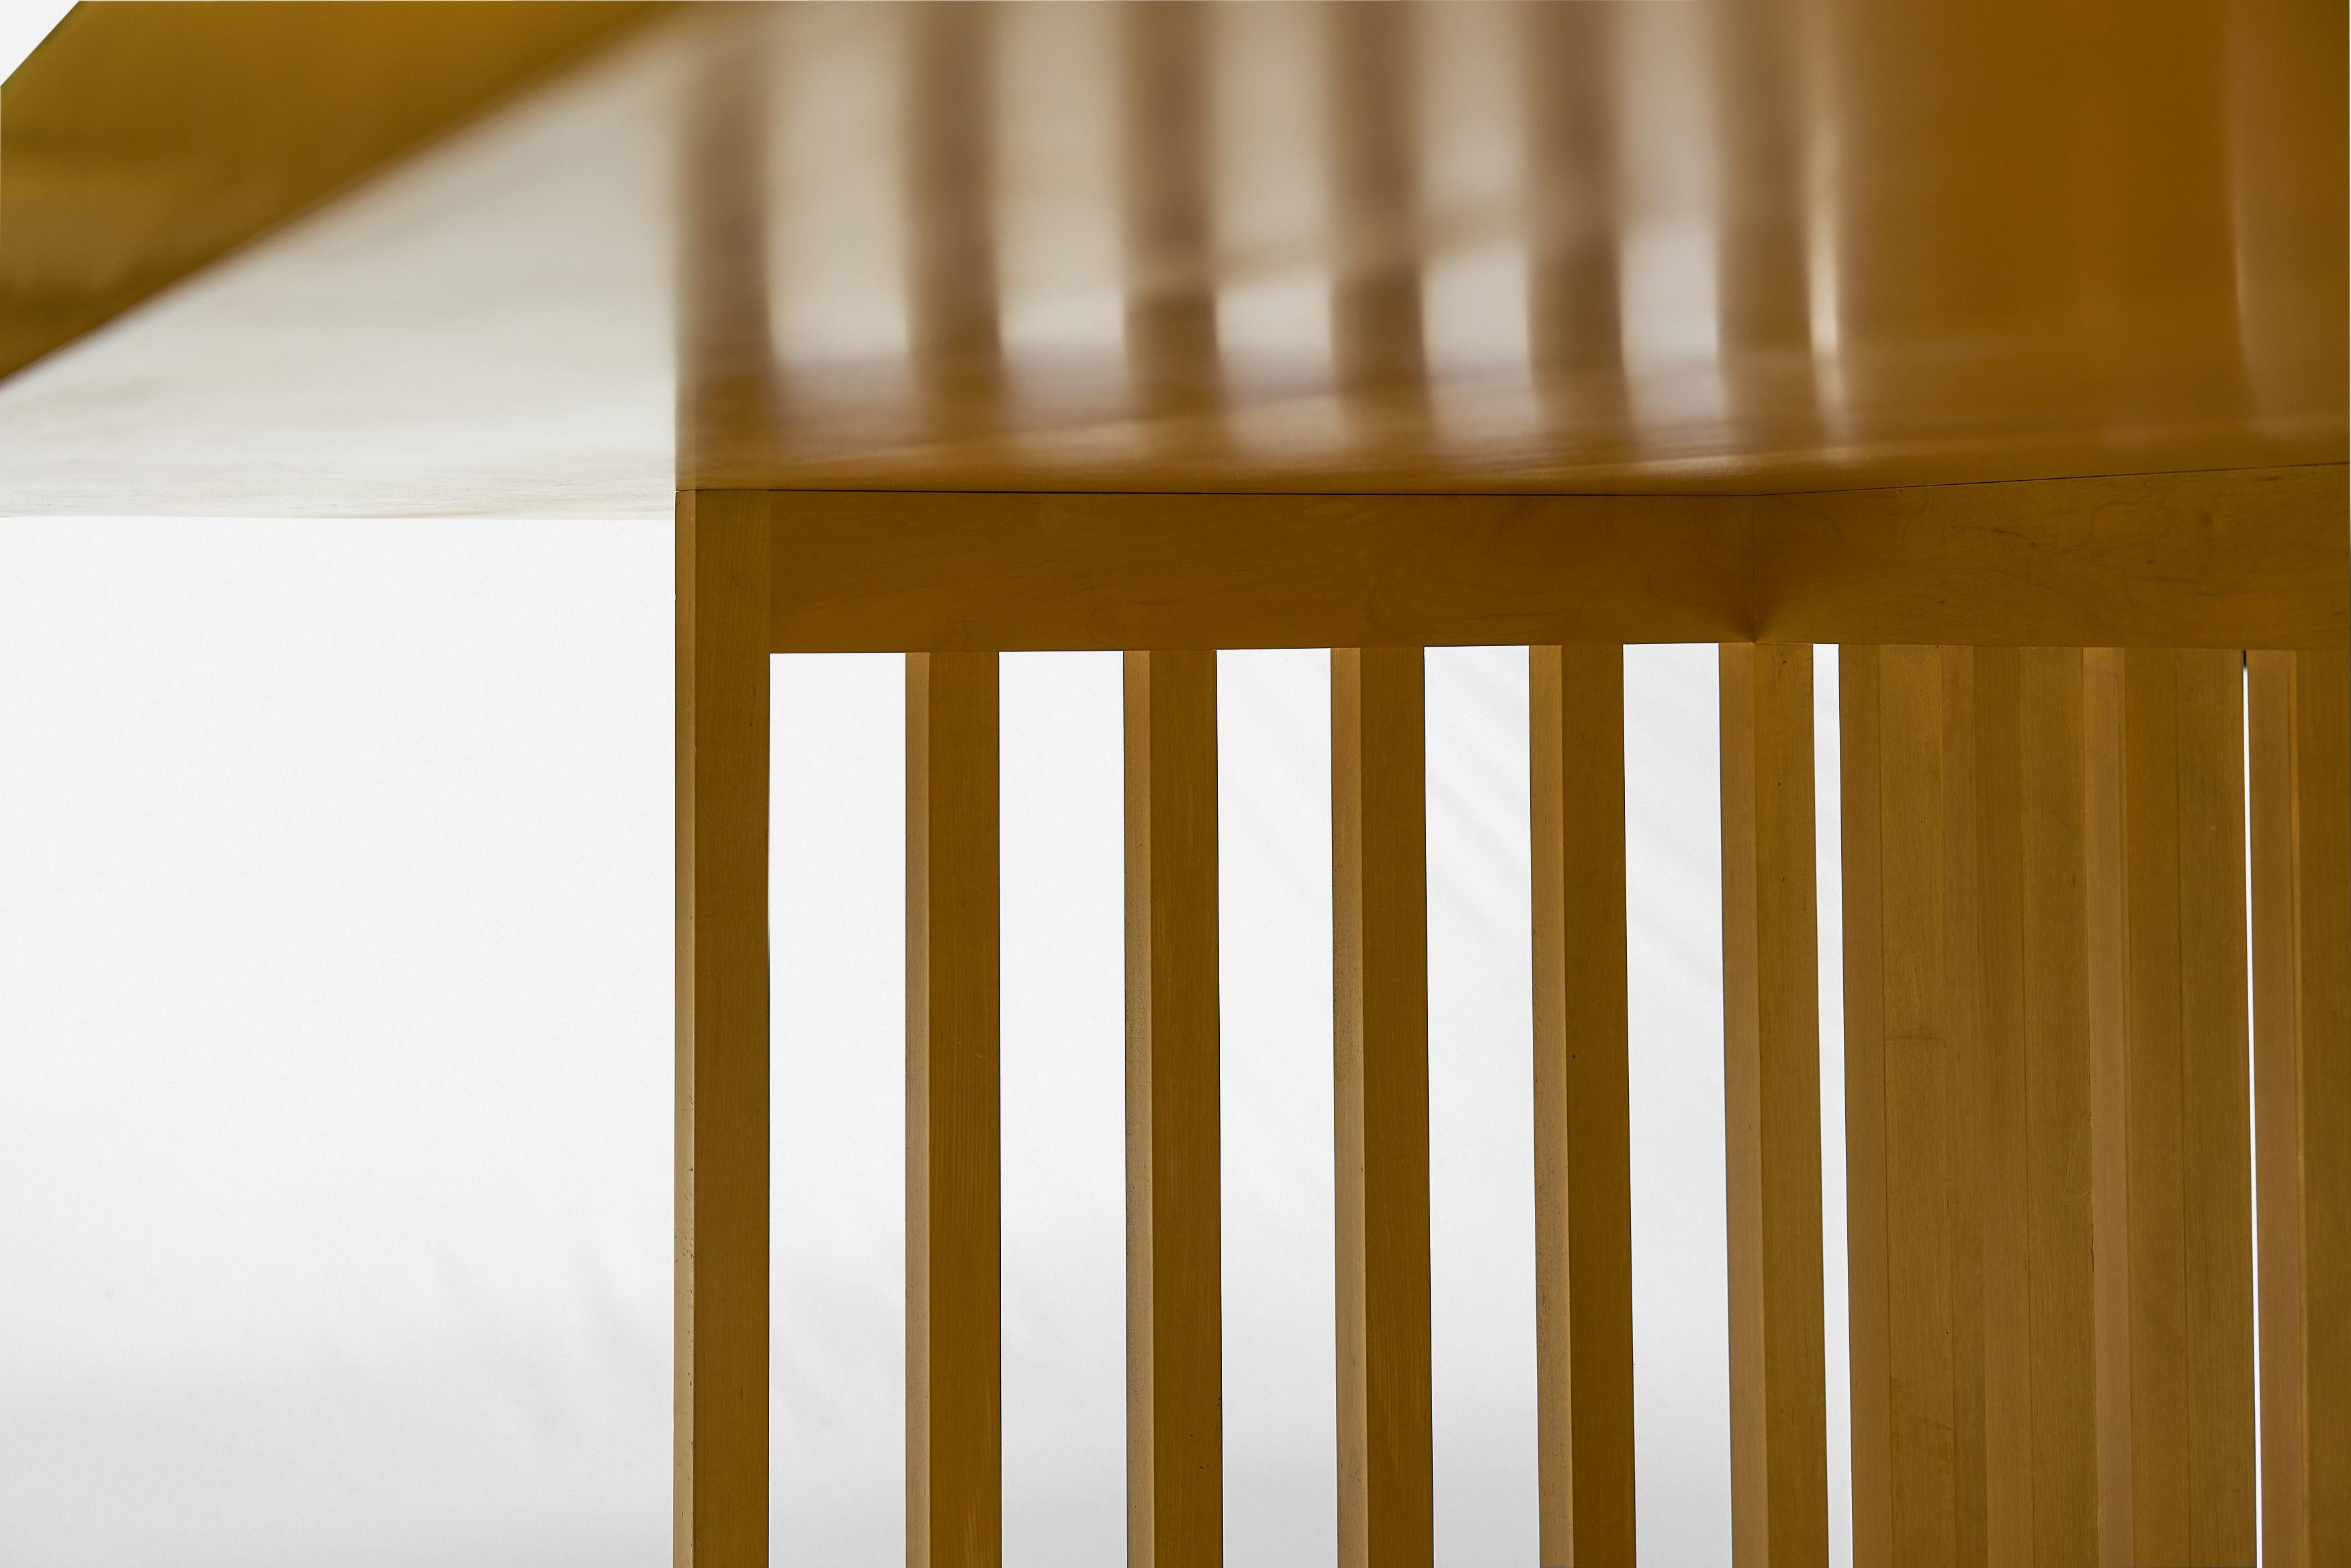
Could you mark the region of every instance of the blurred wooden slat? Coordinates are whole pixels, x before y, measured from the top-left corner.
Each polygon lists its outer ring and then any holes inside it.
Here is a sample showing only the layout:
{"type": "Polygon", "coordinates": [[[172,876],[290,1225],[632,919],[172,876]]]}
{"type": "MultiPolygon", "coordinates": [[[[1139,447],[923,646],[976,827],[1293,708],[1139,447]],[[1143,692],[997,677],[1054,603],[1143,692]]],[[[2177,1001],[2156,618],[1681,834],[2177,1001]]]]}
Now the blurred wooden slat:
{"type": "Polygon", "coordinates": [[[503,98],[643,23],[657,8],[647,5],[532,0],[351,0],[329,5],[227,0],[199,5],[138,0],[78,5],[13,76],[0,99],[0,140],[8,167],[0,189],[0,378],[24,366],[362,177],[410,153],[503,98]]]}
{"type": "Polygon", "coordinates": [[[1635,1562],[1632,1273],[1630,1201],[1623,648],[1619,645],[1531,648],[1531,822],[1540,1547],[1541,1563],[1627,1568],[1635,1562]]]}
{"type": "Polygon", "coordinates": [[[2102,1560],[2130,1564],[2252,1562],[2255,1552],[2252,1254],[2241,656],[2205,650],[2095,649],[2086,656],[2091,857],[2094,1107],[2102,1560]]]}
{"type": "Polygon", "coordinates": [[[2256,652],[2250,657],[2250,689],[2258,1212],[2262,1548],[2270,1568],[2314,1568],[2351,1560],[2351,671],[2343,654],[2256,652]]]}
{"type": "Polygon", "coordinates": [[[677,835],[676,1250],[674,1553],[678,1568],[764,1568],[768,1557],[768,656],[764,637],[769,520],[764,494],[683,493],[677,500],[677,835]]]}
{"type": "Polygon", "coordinates": [[[1213,1568],[1223,1561],[1217,701],[1214,651],[1131,652],[1125,655],[1125,755],[1127,1064],[1128,1562],[1135,1568],[1213,1568]]]}
{"type": "Polygon", "coordinates": [[[1825,1438],[1811,647],[1725,643],[1720,649],[1721,771],[1733,1563],[1740,1568],[1820,1568],[1828,1552],[1825,1438]]]}
{"type": "Polygon", "coordinates": [[[2071,646],[2104,641],[2175,646],[2343,647],[2351,618],[2351,550],[2343,467],[1763,498],[1290,496],[780,493],[773,597],[777,651],[1416,645],[1740,639],[2071,646]]]}
{"type": "Polygon", "coordinates": [[[1335,1018],[1339,1568],[1430,1568],[1434,1548],[1430,1356],[1424,656],[1421,648],[1333,649],[1332,655],[1335,1018]]]}
{"type": "Polygon", "coordinates": [[[2085,1015],[2080,655],[2061,650],[1846,647],[1841,650],[1848,1178],[1856,1562],[1869,1568],[1912,1563],[2078,1563],[2093,1554],[2091,1244],[2087,1195],[2088,1087],[2085,1015]]]}
{"type": "Polygon", "coordinates": [[[907,656],[907,1558],[909,1568],[996,1568],[1001,1562],[998,1033],[998,667],[994,654],[914,654],[907,656]]]}

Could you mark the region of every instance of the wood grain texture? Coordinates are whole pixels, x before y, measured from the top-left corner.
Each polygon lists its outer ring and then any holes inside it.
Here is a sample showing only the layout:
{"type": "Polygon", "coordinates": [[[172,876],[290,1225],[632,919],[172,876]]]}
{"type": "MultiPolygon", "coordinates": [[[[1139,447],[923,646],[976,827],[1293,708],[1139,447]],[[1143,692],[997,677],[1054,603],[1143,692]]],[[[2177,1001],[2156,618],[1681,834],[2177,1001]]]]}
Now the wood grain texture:
{"type": "Polygon", "coordinates": [[[907,1516],[909,1568],[997,1568],[1001,1562],[998,1029],[999,1025],[998,664],[994,654],[912,654],[907,659],[907,1516]]]}
{"type": "Polygon", "coordinates": [[[1721,768],[1733,1562],[1740,1568],[1819,1568],[1828,1558],[1819,1125],[1819,1049],[1810,647],[1724,643],[1720,652],[1721,768]]]}
{"type": "Polygon", "coordinates": [[[2080,654],[2059,650],[1845,647],[1840,653],[1845,932],[1847,1140],[1856,1563],[1867,1565],[1943,1562],[2059,1565],[2087,1561],[2095,1550],[2086,1025],[2080,654]]]}
{"type": "Polygon", "coordinates": [[[2272,1568],[2314,1568],[2351,1560],[2351,670],[2341,654],[2261,652],[2250,656],[2252,826],[2262,1547],[2272,1568]]]}
{"type": "Polygon", "coordinates": [[[2091,854],[2095,1202],[2100,1429],[2100,1557],[2121,1565],[2251,1562],[2255,1554],[2252,1303],[2241,659],[2224,652],[2130,649],[2085,655],[2090,691],[2087,744],[2091,854]]]}
{"type": "Polygon", "coordinates": [[[1338,1530],[1339,1568],[1430,1568],[1434,1552],[1430,1344],[1424,653],[1419,648],[1334,649],[1332,653],[1334,930],[1338,1530]]]}
{"type": "Polygon", "coordinates": [[[1128,1563],[1135,1568],[1212,1568],[1222,1562],[1221,1291],[1217,657],[1213,651],[1128,652],[1124,670],[1127,1100],[1128,1563]]]}
{"type": "Polygon", "coordinates": [[[778,493],[773,645],[778,651],[1350,646],[1740,640],[2010,645],[2344,647],[2351,601],[2344,471],[2341,466],[1771,497],[1107,495],[778,493]]]}
{"type": "MultiPolygon", "coordinates": [[[[2018,653],[2018,887],[2026,1154],[2024,1168],[2029,1332],[2031,1558],[2036,1568],[2066,1568],[2096,1557],[2097,1497],[2091,1146],[2092,1130],[2084,655],[2076,649],[2027,649],[2018,653]]],[[[2011,1355],[2012,1339],[1994,1349],[2011,1355]]],[[[2015,1538],[2000,1530],[1995,1544],[2015,1538]]]]}
{"type": "Polygon", "coordinates": [[[1757,637],[1771,640],[2041,646],[2341,647],[2351,620],[2351,548],[2346,548],[2346,470],[2341,465],[1758,497],[1757,637]]]}
{"type": "Polygon", "coordinates": [[[680,1568],[763,1568],[768,1562],[768,659],[766,645],[768,521],[764,495],[684,493],[677,499],[676,545],[677,893],[674,1556],[680,1568]]]}
{"type": "Polygon", "coordinates": [[[1630,1568],[1635,1561],[1632,1270],[1630,1199],[1623,647],[1601,645],[1530,649],[1538,1435],[1540,1449],[1540,1562],[1587,1568],[1630,1568]]]}

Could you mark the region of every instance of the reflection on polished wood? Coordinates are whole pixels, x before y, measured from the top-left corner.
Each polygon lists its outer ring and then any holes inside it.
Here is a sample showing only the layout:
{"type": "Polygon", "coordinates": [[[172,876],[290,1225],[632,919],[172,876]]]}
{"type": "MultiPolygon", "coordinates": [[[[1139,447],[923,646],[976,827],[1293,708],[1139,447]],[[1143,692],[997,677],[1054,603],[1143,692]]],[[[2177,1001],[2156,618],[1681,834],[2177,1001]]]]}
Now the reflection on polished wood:
{"type": "Polygon", "coordinates": [[[639,4],[350,0],[310,5],[223,0],[203,5],[114,0],[77,6],[8,82],[0,104],[0,378],[16,370],[384,163],[409,153],[515,89],[643,23],[655,8],[639,4]]]}
{"type": "MultiPolygon", "coordinates": [[[[566,422],[596,429],[616,389],[590,381],[526,409],[487,397],[506,365],[561,359],[581,339],[655,328],[677,343],[679,483],[717,488],[1759,492],[2342,462],[2346,371],[2342,72],[2320,65],[2343,26],[2287,4],[2171,0],[2158,27],[2120,0],[2049,6],[1708,0],[1695,5],[940,6],[743,5],[677,10],[585,71],[412,157],[454,176],[447,198],[403,221],[406,275],[465,297],[477,254],[550,258],[527,320],[452,350],[450,395],[485,389],[463,452],[443,433],[387,450],[401,410],[318,382],[397,353],[396,321],[371,327],[361,243],[300,252],[317,332],[284,352],[282,402],[213,416],[207,392],[236,357],[183,356],[138,379],[152,431],[185,431],[198,500],[257,483],[235,455],[296,419],[319,456],[347,449],[396,511],[420,480],[566,422]],[[590,295],[559,259],[674,232],[680,276],[590,295]],[[675,187],[549,181],[564,146],[674,146],[675,187]],[[536,203],[502,201],[527,146],[536,203]]],[[[0,139],[12,170],[2,287],[111,296],[106,233],[159,223],[193,245],[207,178],[163,147],[45,109],[87,93],[98,66],[68,35],[20,71],[0,139]],[[22,208],[71,168],[79,207],[22,208]]],[[[66,425],[0,491],[72,507],[148,506],[137,436],[113,441],[100,470],[66,425]]],[[[0,389],[0,434],[122,383],[136,327],[0,389]]],[[[434,6],[396,6],[384,50],[340,58],[338,94],[424,113],[399,65],[455,26],[434,6]]],[[[309,97],[235,75],[172,83],[199,118],[241,93],[293,125],[309,97]]],[[[363,234],[390,186],[376,181],[311,218],[306,233],[363,234]]],[[[326,6],[284,5],[256,57],[281,55],[326,6]]],[[[327,188],[316,181],[272,198],[281,214],[327,188]]],[[[265,114],[253,132],[274,148],[293,135],[265,114]]],[[[483,72],[496,49],[446,47],[483,72]]]]}

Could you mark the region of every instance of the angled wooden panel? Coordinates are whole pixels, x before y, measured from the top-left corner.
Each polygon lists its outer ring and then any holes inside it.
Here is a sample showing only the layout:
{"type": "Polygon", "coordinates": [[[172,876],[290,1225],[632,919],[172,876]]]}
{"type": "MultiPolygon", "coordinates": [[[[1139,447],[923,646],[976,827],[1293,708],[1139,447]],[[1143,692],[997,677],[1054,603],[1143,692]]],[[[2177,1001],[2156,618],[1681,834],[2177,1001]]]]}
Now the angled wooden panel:
{"type": "Polygon", "coordinates": [[[907,658],[907,1506],[909,1568],[994,1568],[1001,1563],[998,1029],[999,1024],[998,661],[993,654],[913,654],[907,658]]]}
{"type": "Polygon", "coordinates": [[[1846,647],[1841,651],[1847,1020],[1847,1128],[1856,1563],[2081,1563],[2093,1547],[2088,1128],[2079,655],[2053,650],[1846,647]]]}
{"type": "Polygon", "coordinates": [[[1725,644],[1720,650],[1720,680],[1733,1555],[1738,1568],[1816,1568],[1827,1560],[1827,1521],[1818,1081],[1819,1067],[1811,659],[1810,645],[1725,644]]]}
{"type": "Polygon", "coordinates": [[[1215,652],[1163,650],[1125,655],[1125,774],[1127,1058],[1128,1563],[1134,1568],[1212,1568],[1222,1561],[1221,1295],[1218,908],[1215,652]]]}
{"type": "Polygon", "coordinates": [[[1531,845],[1541,1563],[1627,1568],[1635,1562],[1624,750],[1624,674],[1621,645],[1531,647],[1531,845]]]}
{"type": "Polygon", "coordinates": [[[2351,1560],[2351,671],[2343,654],[2253,653],[2250,659],[2256,1125],[2261,1334],[2262,1535],[2265,1562],[2276,1568],[2312,1568],[2351,1560]]]}
{"type": "Polygon", "coordinates": [[[2251,1201],[2241,657],[2220,651],[2096,650],[2086,656],[2091,861],[2094,1107],[2102,1559],[2125,1565],[2251,1562],[2255,1552],[2251,1201]]]}
{"type": "Polygon", "coordinates": [[[674,1559],[681,1568],[763,1568],[768,1560],[768,657],[766,643],[768,519],[765,495],[683,493],[676,522],[677,691],[676,1235],[674,1522],[674,1559]]]}
{"type": "Polygon", "coordinates": [[[1339,1568],[1428,1568],[1434,1554],[1430,1383],[1424,656],[1420,648],[1333,649],[1332,656],[1334,920],[1338,1528],[1339,1568]]]}
{"type": "Polygon", "coordinates": [[[0,378],[40,357],[654,14],[651,5],[358,0],[331,5],[223,2],[198,6],[115,0],[77,7],[8,81],[0,119],[8,175],[0,188],[0,378]]]}

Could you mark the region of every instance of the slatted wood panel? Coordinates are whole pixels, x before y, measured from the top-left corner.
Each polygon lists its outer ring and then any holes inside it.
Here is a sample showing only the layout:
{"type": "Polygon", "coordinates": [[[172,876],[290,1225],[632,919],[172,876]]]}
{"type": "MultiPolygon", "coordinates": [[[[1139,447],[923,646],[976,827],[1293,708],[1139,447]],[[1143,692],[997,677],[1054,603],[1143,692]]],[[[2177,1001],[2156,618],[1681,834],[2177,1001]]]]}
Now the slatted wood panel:
{"type": "Polygon", "coordinates": [[[998,1029],[999,1025],[998,661],[993,654],[911,654],[907,662],[907,1498],[909,1568],[996,1568],[1001,1562],[998,1029]]]}
{"type": "Polygon", "coordinates": [[[1846,647],[1840,651],[1847,1046],[1846,1069],[1855,1561],[1865,1565],[1916,1563],[2072,1563],[2095,1556],[2091,1291],[2080,654],[2063,650],[1846,647]]]}
{"type": "Polygon", "coordinates": [[[1817,977],[1811,646],[1724,643],[1720,652],[1721,766],[1733,1555],[1738,1568],[1813,1568],[1826,1562],[1828,1536],[1823,1342],[1817,977]]]}
{"type": "Polygon", "coordinates": [[[1623,647],[1531,648],[1531,833],[1540,1562],[1627,1568],[1635,1561],[1625,879],[1623,647]]]}
{"type": "Polygon", "coordinates": [[[1128,652],[1124,670],[1127,1021],[1128,1561],[1132,1568],[1211,1568],[1222,1561],[1221,1312],[1217,813],[1216,654],[1208,651],[1128,652]]]}
{"type": "Polygon", "coordinates": [[[674,1545],[678,1568],[763,1568],[768,1561],[768,1272],[767,846],[768,800],[768,505],[765,494],[685,494],[677,511],[677,846],[676,1231],[674,1545]]]}
{"type": "Polygon", "coordinates": [[[2351,1561],[2351,665],[2341,653],[2254,652],[2250,660],[2253,934],[2261,1337],[2262,1540],[2269,1568],[2311,1568],[2351,1561]]]}
{"type": "Polygon", "coordinates": [[[2093,997],[2095,1202],[2102,1561],[2128,1564],[2252,1562],[2255,1552],[2253,1398],[2241,658],[2223,652],[2095,649],[2085,656],[2093,997]]]}
{"type": "Polygon", "coordinates": [[[1334,980],[1339,1568],[1429,1568],[1434,1552],[1430,1365],[1425,775],[1425,675],[1421,649],[1334,649],[1332,656],[1334,980]]]}

